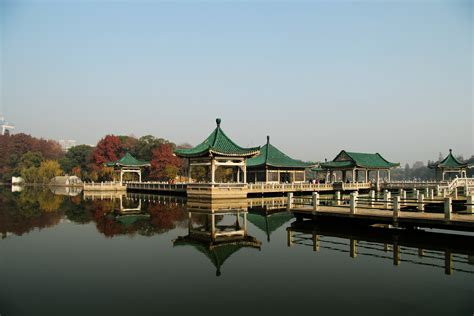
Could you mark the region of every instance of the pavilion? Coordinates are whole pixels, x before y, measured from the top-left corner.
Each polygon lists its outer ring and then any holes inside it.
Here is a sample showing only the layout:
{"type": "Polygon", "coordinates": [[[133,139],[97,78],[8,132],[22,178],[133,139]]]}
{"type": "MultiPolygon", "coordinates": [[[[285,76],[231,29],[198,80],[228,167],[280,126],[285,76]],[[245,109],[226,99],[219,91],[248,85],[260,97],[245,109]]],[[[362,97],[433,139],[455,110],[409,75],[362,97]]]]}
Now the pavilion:
{"type": "Polygon", "coordinates": [[[133,157],[128,151],[123,157],[116,161],[112,162],[107,162],[106,165],[108,167],[113,167],[116,172],[120,174],[120,183],[124,182],[123,181],[123,175],[126,173],[134,173],[138,174],[140,183],[142,180],[141,168],[146,167],[150,167],[150,164],[151,163],[139,160],[133,157]]]}
{"type": "Polygon", "coordinates": [[[302,161],[291,158],[270,143],[270,137],[267,135],[267,142],[260,150],[260,154],[247,160],[247,178],[249,182],[263,182],[267,183],[274,182],[279,182],[298,183],[305,182],[305,169],[311,165],[302,161]]]}
{"type": "Polygon", "coordinates": [[[188,235],[179,237],[173,241],[173,246],[183,246],[188,245],[193,247],[207,257],[216,268],[216,276],[221,276],[221,268],[226,260],[242,248],[252,248],[261,250],[261,242],[255,238],[247,234],[247,211],[242,209],[218,213],[210,212],[207,213],[202,211],[194,212],[188,209],[189,213],[189,230],[188,235]],[[236,219],[229,224],[217,223],[220,219],[224,221],[223,216],[230,216],[236,219]],[[202,223],[194,227],[193,222],[202,223]],[[198,218],[193,219],[193,216],[198,216],[198,218]],[[203,216],[205,221],[202,222],[203,216]],[[243,215],[243,220],[240,216],[243,215]]]}
{"type": "Polygon", "coordinates": [[[461,178],[467,178],[467,170],[470,166],[466,163],[461,161],[454,157],[452,153],[452,149],[449,149],[449,154],[442,160],[434,163],[428,166],[430,169],[435,169],[436,179],[444,182],[446,173],[454,173],[459,174],[461,178]]]}
{"type": "Polygon", "coordinates": [[[245,148],[241,147],[232,141],[224,132],[220,127],[221,119],[216,119],[217,126],[213,132],[200,144],[193,148],[189,149],[176,149],[175,153],[178,157],[187,158],[189,162],[188,176],[191,178],[193,168],[198,167],[205,167],[211,175],[207,182],[211,184],[226,182],[237,183],[246,183],[246,159],[254,156],[259,153],[260,147],[245,148]],[[221,167],[232,169],[232,180],[228,181],[216,178],[216,170],[221,167]]]}
{"type": "Polygon", "coordinates": [[[378,153],[373,154],[371,153],[363,153],[349,152],[342,150],[332,161],[321,163],[320,168],[326,172],[326,182],[336,182],[337,179],[336,172],[341,172],[341,181],[345,182],[349,180],[348,173],[349,172],[351,182],[359,182],[359,173],[363,174],[364,183],[369,181],[370,172],[376,172],[376,183],[380,183],[380,171],[386,172],[387,176],[387,181],[390,181],[390,174],[391,170],[399,166],[401,164],[389,162],[378,153]]]}

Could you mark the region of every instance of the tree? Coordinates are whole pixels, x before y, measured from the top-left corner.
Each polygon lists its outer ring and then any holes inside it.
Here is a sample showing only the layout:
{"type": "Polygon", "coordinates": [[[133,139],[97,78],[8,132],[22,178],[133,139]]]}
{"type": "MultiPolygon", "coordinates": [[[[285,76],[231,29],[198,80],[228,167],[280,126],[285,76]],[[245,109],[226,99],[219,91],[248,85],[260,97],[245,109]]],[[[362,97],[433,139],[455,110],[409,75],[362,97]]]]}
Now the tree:
{"type": "Polygon", "coordinates": [[[116,161],[124,154],[120,138],[114,135],[107,135],[99,141],[96,147],[92,152],[93,162],[98,166],[102,166],[107,162],[116,161]]]}
{"type": "Polygon", "coordinates": [[[176,174],[179,169],[182,163],[181,159],[174,155],[173,150],[173,145],[168,143],[169,144],[162,144],[157,148],[153,150],[153,154],[151,162],[151,168],[150,177],[160,180],[168,180],[172,179],[173,171],[172,167],[176,168],[176,174]]]}
{"type": "Polygon", "coordinates": [[[41,164],[38,170],[38,177],[40,181],[44,183],[48,183],[51,179],[62,174],[63,172],[58,162],[53,160],[46,160],[41,163],[41,164]]]}
{"type": "Polygon", "coordinates": [[[132,152],[138,159],[146,161],[151,161],[153,154],[152,152],[162,144],[172,144],[174,150],[175,145],[167,140],[160,138],[156,138],[151,135],[145,135],[147,136],[140,137],[137,142],[135,148],[132,152]]]}

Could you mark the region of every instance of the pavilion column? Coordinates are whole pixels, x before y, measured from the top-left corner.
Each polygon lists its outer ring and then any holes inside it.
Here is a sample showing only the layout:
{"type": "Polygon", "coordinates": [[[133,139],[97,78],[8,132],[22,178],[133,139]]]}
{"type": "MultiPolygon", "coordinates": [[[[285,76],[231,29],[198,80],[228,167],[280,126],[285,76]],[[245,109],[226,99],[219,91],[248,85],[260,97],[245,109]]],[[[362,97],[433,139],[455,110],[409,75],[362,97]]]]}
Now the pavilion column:
{"type": "Polygon", "coordinates": [[[239,166],[237,169],[237,183],[240,183],[240,171],[241,171],[239,166]]]}
{"type": "Polygon", "coordinates": [[[324,182],[329,183],[329,178],[330,174],[329,170],[326,170],[326,181],[324,182]]]}
{"type": "Polygon", "coordinates": [[[120,184],[122,184],[123,180],[123,170],[121,170],[120,173],[120,184]]]}
{"type": "Polygon", "coordinates": [[[368,183],[369,172],[366,168],[365,173],[365,183],[368,183]]]}
{"type": "Polygon", "coordinates": [[[445,179],[445,173],[443,169],[442,174],[442,181],[446,180],[445,179]]]}
{"type": "Polygon", "coordinates": [[[140,184],[142,181],[141,171],[142,170],[138,171],[139,179],[140,184]]]}
{"type": "Polygon", "coordinates": [[[357,175],[355,167],[352,171],[352,181],[353,183],[356,182],[356,173],[357,175]]]}
{"type": "Polygon", "coordinates": [[[215,168],[216,170],[215,162],[214,158],[211,158],[211,183],[214,184],[215,182],[215,168]]]}
{"type": "Polygon", "coordinates": [[[243,172],[243,182],[246,183],[247,183],[247,175],[246,164],[244,164],[242,168],[243,172]]]}
{"type": "Polygon", "coordinates": [[[391,169],[387,170],[388,180],[389,183],[391,180],[391,170],[389,170],[391,169]]]}

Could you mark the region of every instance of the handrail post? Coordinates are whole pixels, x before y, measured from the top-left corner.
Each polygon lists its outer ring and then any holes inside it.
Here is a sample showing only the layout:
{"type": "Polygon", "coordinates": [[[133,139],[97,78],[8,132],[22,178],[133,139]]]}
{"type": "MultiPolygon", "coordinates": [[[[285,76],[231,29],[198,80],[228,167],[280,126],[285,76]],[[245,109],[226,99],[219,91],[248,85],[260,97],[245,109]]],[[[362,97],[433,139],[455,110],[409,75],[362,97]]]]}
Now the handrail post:
{"type": "Polygon", "coordinates": [[[400,210],[400,196],[396,196],[394,197],[393,198],[393,220],[396,221],[398,219],[400,210]]]}
{"type": "Polygon", "coordinates": [[[341,205],[341,200],[340,202],[341,196],[340,191],[336,191],[335,194],[336,204],[337,206],[341,205]]]}
{"type": "Polygon", "coordinates": [[[450,197],[446,197],[444,200],[444,208],[445,220],[451,220],[452,216],[452,198],[450,197]]]}
{"type": "Polygon", "coordinates": [[[317,211],[318,210],[319,202],[319,194],[317,192],[313,192],[312,194],[313,210],[313,211],[317,211]]]}
{"type": "Polygon", "coordinates": [[[420,194],[417,201],[418,202],[417,209],[418,210],[423,212],[425,208],[424,207],[424,194],[420,194]]]}
{"type": "Polygon", "coordinates": [[[387,191],[389,190],[384,190],[383,195],[384,201],[384,205],[387,210],[389,207],[389,201],[391,198],[391,192],[387,191]]]}
{"type": "Polygon", "coordinates": [[[291,210],[293,207],[293,194],[294,193],[290,192],[288,193],[287,194],[287,210],[291,210]]]}
{"type": "Polygon", "coordinates": [[[356,214],[357,200],[357,194],[356,192],[352,192],[350,195],[350,213],[351,215],[356,214]]]}

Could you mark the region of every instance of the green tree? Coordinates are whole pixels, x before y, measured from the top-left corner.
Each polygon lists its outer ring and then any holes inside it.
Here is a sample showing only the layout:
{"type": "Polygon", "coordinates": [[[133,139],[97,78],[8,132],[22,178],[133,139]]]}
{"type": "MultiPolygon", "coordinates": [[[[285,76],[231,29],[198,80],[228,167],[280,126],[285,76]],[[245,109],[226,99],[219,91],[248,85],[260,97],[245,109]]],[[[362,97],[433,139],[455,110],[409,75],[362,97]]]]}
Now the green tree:
{"type": "Polygon", "coordinates": [[[53,178],[62,174],[63,172],[58,162],[54,160],[46,160],[41,163],[41,164],[38,170],[38,177],[41,182],[45,183],[49,183],[49,181],[53,178]]]}

